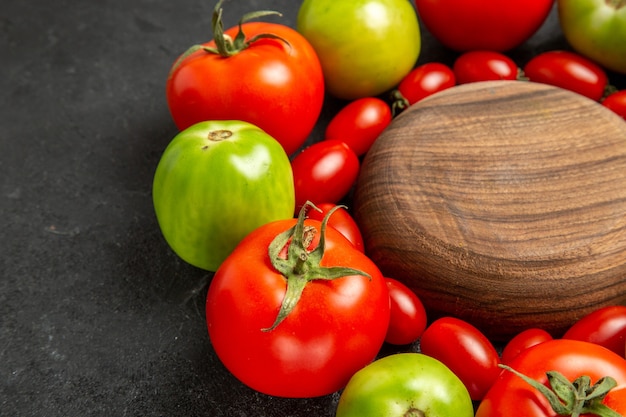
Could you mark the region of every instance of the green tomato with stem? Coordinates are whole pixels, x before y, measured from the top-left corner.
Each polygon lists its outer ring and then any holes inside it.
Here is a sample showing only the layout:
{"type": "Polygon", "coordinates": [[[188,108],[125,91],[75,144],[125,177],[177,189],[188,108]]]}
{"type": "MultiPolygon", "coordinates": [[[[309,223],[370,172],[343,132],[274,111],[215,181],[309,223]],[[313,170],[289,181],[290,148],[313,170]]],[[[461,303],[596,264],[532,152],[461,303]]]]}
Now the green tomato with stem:
{"type": "Polygon", "coordinates": [[[176,254],[185,261],[201,269],[215,271],[241,240],[254,229],[272,221],[292,218],[295,210],[295,192],[290,160],[280,143],[257,126],[243,121],[202,121],[178,133],[166,148],[158,164],[153,181],[153,203],[159,226],[166,241],[176,254]]]}

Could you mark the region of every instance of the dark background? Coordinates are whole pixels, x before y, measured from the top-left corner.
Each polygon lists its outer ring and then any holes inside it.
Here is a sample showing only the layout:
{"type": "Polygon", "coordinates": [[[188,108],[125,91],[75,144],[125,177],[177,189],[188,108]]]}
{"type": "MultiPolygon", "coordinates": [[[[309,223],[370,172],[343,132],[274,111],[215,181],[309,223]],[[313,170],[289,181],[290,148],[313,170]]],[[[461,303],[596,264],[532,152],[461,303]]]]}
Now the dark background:
{"type": "MultiPolygon", "coordinates": [[[[272,398],[252,391],[235,380],[223,367],[212,350],[205,327],[204,300],[210,275],[183,263],[167,247],[156,224],[151,199],[151,179],[161,153],[176,132],[165,102],[164,83],[173,60],[191,44],[209,40],[212,3],[202,0],[54,0],[4,0],[0,15],[0,121],[1,132],[0,187],[0,416],[333,416],[338,395],[306,400],[272,398]]],[[[267,19],[293,26],[300,2],[292,0],[227,1],[224,26],[233,26],[243,12],[261,9],[281,10],[285,17],[267,19]]],[[[537,35],[510,54],[521,66],[533,53],[565,47],[554,11],[537,35]]],[[[456,55],[439,46],[423,29],[423,47],[419,62],[440,61],[451,64],[456,55]]],[[[329,98],[320,122],[308,141],[318,140],[328,119],[342,104],[329,98]]],[[[623,89],[625,81],[612,75],[612,81],[623,89]]]]}

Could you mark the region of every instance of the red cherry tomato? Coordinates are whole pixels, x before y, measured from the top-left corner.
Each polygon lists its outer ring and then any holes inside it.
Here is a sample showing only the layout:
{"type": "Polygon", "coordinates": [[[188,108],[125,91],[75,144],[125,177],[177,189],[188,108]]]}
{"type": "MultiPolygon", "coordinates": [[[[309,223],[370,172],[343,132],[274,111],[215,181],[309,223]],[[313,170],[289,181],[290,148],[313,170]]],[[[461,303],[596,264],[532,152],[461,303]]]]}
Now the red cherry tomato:
{"type": "Polygon", "coordinates": [[[553,339],[552,335],[543,329],[536,328],[532,328],[521,332],[512,338],[504,347],[501,356],[501,362],[508,365],[509,363],[523,351],[537,344],[553,339]]]}
{"type": "Polygon", "coordinates": [[[601,308],[592,312],[575,323],[565,332],[562,339],[568,339],[579,340],[589,342],[603,346],[624,357],[626,345],[626,306],[616,305],[601,308]]]}
{"type": "Polygon", "coordinates": [[[389,326],[385,340],[387,343],[395,345],[406,345],[415,342],[423,333],[427,324],[427,315],[424,307],[421,301],[418,297],[412,290],[402,283],[392,278],[385,277],[390,297],[390,319],[389,326]]]}
{"type": "MultiPolygon", "coordinates": [[[[362,235],[356,222],[346,209],[341,207],[334,211],[328,220],[328,225],[339,231],[341,233],[354,245],[357,250],[364,252],[364,244],[362,235]]],[[[336,206],[334,203],[322,203],[316,205],[319,210],[311,209],[307,212],[308,218],[316,220],[322,221],[327,213],[336,206]]]]}
{"type": "Polygon", "coordinates": [[[607,96],[601,103],[606,107],[614,112],[626,120],[626,90],[622,90],[613,93],[607,96]]]}
{"type": "Polygon", "coordinates": [[[543,83],[552,85],[578,93],[596,101],[601,100],[608,82],[608,78],[606,72],[599,66],[590,60],[579,55],[568,51],[548,51],[535,56],[524,66],[524,74],[530,81],[543,83]]]}
{"type": "Polygon", "coordinates": [[[352,101],[344,107],[332,118],[327,127],[325,133],[325,138],[342,140],[359,156],[365,154],[378,137],[390,123],[392,119],[391,107],[384,101],[375,97],[367,97],[352,101]]]}
{"type": "Polygon", "coordinates": [[[414,69],[402,79],[397,89],[408,102],[409,104],[413,104],[424,98],[437,92],[451,87],[456,84],[455,76],[451,68],[444,64],[436,62],[431,62],[419,66],[414,69]]]}
{"type": "Polygon", "coordinates": [[[456,60],[453,66],[453,70],[458,84],[494,80],[516,80],[518,76],[518,68],[516,63],[509,57],[499,52],[483,50],[476,50],[461,54],[456,60]]]}
{"type": "Polygon", "coordinates": [[[498,366],[500,362],[499,356],[494,346],[482,332],[468,322],[452,317],[444,317],[434,321],[423,333],[420,340],[420,346],[421,352],[440,361],[453,371],[465,385],[470,395],[473,400],[481,400],[500,374],[501,370],[498,366]]]}
{"type": "Polygon", "coordinates": [[[313,144],[296,155],[292,161],[292,167],[294,179],[296,206],[297,212],[308,201],[317,204],[321,202],[336,203],[348,193],[356,180],[360,166],[358,158],[352,149],[345,142],[338,140],[326,140],[313,144]]]}

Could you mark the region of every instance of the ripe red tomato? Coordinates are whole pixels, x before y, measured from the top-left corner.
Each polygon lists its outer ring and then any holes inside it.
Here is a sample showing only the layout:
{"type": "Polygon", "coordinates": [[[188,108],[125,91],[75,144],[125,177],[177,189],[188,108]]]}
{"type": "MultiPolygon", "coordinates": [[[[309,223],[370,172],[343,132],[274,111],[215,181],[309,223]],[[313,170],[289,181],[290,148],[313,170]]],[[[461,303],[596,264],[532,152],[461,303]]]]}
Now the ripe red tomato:
{"type": "Polygon", "coordinates": [[[521,44],[535,33],[546,19],[553,5],[553,0],[535,0],[531,1],[519,0],[415,0],[416,5],[421,21],[426,27],[441,43],[450,48],[458,51],[481,50],[507,51],[521,44]]]}
{"type": "Polygon", "coordinates": [[[505,364],[510,364],[513,360],[516,357],[523,351],[537,344],[553,339],[552,335],[543,329],[535,328],[531,328],[521,332],[512,338],[505,346],[502,351],[501,358],[501,362],[505,364]]]}
{"type": "Polygon", "coordinates": [[[356,180],[360,166],[358,158],[352,149],[341,140],[329,139],[314,144],[306,148],[295,156],[292,161],[292,167],[294,179],[296,206],[298,211],[308,200],[316,204],[323,202],[336,203],[348,193],[356,180]]]}
{"type": "Polygon", "coordinates": [[[312,397],[330,394],[344,387],[352,375],[374,359],[382,346],[389,322],[389,294],[382,274],[371,260],[357,249],[340,233],[321,222],[305,218],[305,206],[298,218],[271,222],[251,232],[219,267],[212,280],[207,294],[206,313],[209,336],[216,353],[227,369],[244,384],[265,394],[284,397],[312,397]]]}
{"type": "Polygon", "coordinates": [[[390,302],[390,317],[389,326],[385,340],[387,343],[397,345],[406,345],[415,342],[423,333],[427,324],[427,314],[421,301],[418,297],[412,290],[402,283],[392,278],[385,277],[385,281],[389,290],[390,302]]]}
{"type": "Polygon", "coordinates": [[[365,154],[378,137],[390,123],[392,119],[392,114],[389,105],[384,101],[375,97],[366,97],[352,101],[340,110],[330,121],[326,129],[325,134],[325,139],[337,139],[346,143],[355,153],[358,156],[365,154]]]}
{"type": "Polygon", "coordinates": [[[608,108],[626,120],[626,90],[622,90],[613,93],[604,98],[601,103],[608,108]]]}
{"type": "Polygon", "coordinates": [[[321,65],[313,48],[305,38],[293,29],[284,25],[261,22],[248,22],[241,26],[247,40],[269,32],[283,40],[264,37],[250,42],[247,48],[237,44],[238,26],[226,30],[225,34],[233,39],[232,55],[226,56],[206,48],[216,48],[215,40],[220,38],[219,32],[213,41],[194,47],[195,52],[185,54],[173,65],[166,84],[167,101],[172,117],[180,130],[204,120],[242,120],[258,126],[282,144],[287,154],[291,155],[303,144],[312,130],[320,114],[324,98],[324,83],[321,65]]]}
{"type": "Polygon", "coordinates": [[[533,57],[524,67],[524,74],[530,81],[548,84],[576,92],[598,102],[602,98],[606,87],[608,83],[608,78],[605,71],[599,66],[590,60],[572,52],[556,50],[542,53],[533,57]]]}
{"type": "MultiPolygon", "coordinates": [[[[524,351],[513,360],[510,367],[547,387],[548,381],[546,373],[550,371],[558,371],[568,382],[573,382],[578,378],[585,375],[590,378],[590,384],[593,385],[605,376],[611,376],[618,384],[609,391],[607,396],[599,400],[606,406],[611,408],[620,415],[626,415],[626,360],[601,346],[586,342],[562,339],[554,339],[534,346],[524,351]]],[[[475,417],[508,417],[513,416],[536,417],[556,417],[557,413],[553,410],[545,396],[537,389],[510,371],[503,371],[478,407],[475,417]]],[[[596,414],[589,411],[580,416],[607,415],[611,414],[596,414]]],[[[560,415],[574,415],[571,411],[560,415]]],[[[566,406],[565,402],[561,401],[562,405],[566,406]]]]}
{"type": "Polygon", "coordinates": [[[401,95],[408,103],[401,106],[401,108],[407,107],[430,95],[442,90],[452,87],[456,84],[455,76],[451,68],[444,64],[437,62],[431,62],[420,65],[414,69],[402,79],[397,88],[401,95]]]}
{"type": "Polygon", "coordinates": [[[499,52],[483,50],[476,50],[463,53],[455,60],[453,67],[454,72],[458,84],[494,80],[517,80],[519,71],[517,64],[509,57],[499,52]]]}
{"type": "Polygon", "coordinates": [[[563,336],[564,339],[580,340],[597,344],[609,349],[618,354],[623,356],[626,348],[626,306],[618,305],[600,308],[588,314],[576,322],[567,330],[563,336]]]}
{"type": "Polygon", "coordinates": [[[462,320],[451,317],[444,317],[436,320],[427,327],[420,339],[420,346],[421,352],[442,362],[454,372],[465,385],[473,400],[481,400],[501,372],[499,365],[500,361],[498,353],[493,345],[482,332],[472,325],[462,320]]]}
{"type": "Polygon", "coordinates": [[[309,218],[312,219],[322,221],[326,214],[335,209],[328,221],[328,225],[339,231],[341,233],[354,245],[357,250],[364,252],[364,244],[362,235],[356,222],[347,210],[343,207],[336,208],[336,205],[332,203],[322,203],[315,206],[320,210],[310,209],[307,214],[309,218]]]}

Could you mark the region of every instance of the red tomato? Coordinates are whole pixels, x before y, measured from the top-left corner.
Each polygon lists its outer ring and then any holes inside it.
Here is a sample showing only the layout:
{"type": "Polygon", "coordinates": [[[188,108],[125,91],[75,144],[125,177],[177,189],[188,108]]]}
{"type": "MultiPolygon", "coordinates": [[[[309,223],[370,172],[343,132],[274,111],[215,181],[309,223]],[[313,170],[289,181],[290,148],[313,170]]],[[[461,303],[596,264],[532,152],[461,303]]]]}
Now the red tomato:
{"type": "Polygon", "coordinates": [[[326,129],[325,134],[325,139],[337,139],[344,142],[359,156],[365,154],[378,137],[390,123],[392,119],[391,109],[385,101],[375,97],[367,97],[352,101],[340,110],[330,121],[326,129]]]}
{"type": "Polygon", "coordinates": [[[517,80],[519,71],[517,65],[511,58],[499,52],[482,50],[463,52],[455,61],[453,68],[456,79],[458,84],[494,80],[517,80]]]}
{"type": "Polygon", "coordinates": [[[598,102],[603,95],[608,82],[608,78],[604,70],[599,66],[590,60],[579,55],[568,51],[548,51],[535,56],[524,66],[524,74],[530,81],[543,83],[552,85],[578,93],[598,102]]]}
{"type": "MultiPolygon", "coordinates": [[[[532,379],[539,381],[543,385],[548,385],[546,371],[557,371],[571,382],[584,375],[589,376],[594,385],[601,377],[609,376],[615,379],[617,386],[609,391],[602,403],[610,407],[620,415],[626,415],[626,360],[601,346],[586,342],[561,339],[556,339],[541,343],[524,351],[513,360],[510,367],[532,379]]],[[[557,413],[552,408],[543,394],[511,371],[503,371],[478,407],[475,417],[509,417],[513,416],[536,417],[556,417],[557,413]]],[[[580,416],[590,416],[597,414],[586,413],[580,416]]],[[[570,412],[562,415],[574,415],[570,412]]]]}
{"type": "Polygon", "coordinates": [[[543,329],[535,328],[531,328],[521,332],[512,338],[505,346],[502,351],[501,358],[502,363],[506,364],[510,364],[514,358],[518,356],[523,351],[537,344],[553,339],[552,335],[543,329]]]}
{"type": "Polygon", "coordinates": [[[397,345],[406,345],[415,342],[423,333],[427,324],[427,315],[424,307],[421,301],[418,297],[412,290],[402,283],[394,279],[386,277],[385,280],[389,289],[390,303],[390,319],[389,326],[385,340],[387,343],[397,345]]]}
{"type": "Polygon", "coordinates": [[[336,203],[348,193],[358,176],[360,165],[358,158],[352,149],[342,141],[330,139],[315,143],[301,151],[292,161],[292,167],[294,179],[296,206],[298,210],[304,205],[307,200],[317,204],[323,202],[336,203]]]}
{"type": "MultiPolygon", "coordinates": [[[[206,50],[205,48],[216,48],[215,40],[204,44],[198,49],[175,63],[167,80],[166,89],[168,106],[175,122],[180,130],[201,121],[210,120],[240,120],[249,122],[261,128],[282,144],[287,154],[291,154],[301,147],[311,132],[320,114],[324,98],[324,83],[321,65],[313,48],[303,36],[289,27],[278,24],[259,22],[249,22],[241,26],[247,40],[267,32],[284,39],[263,38],[250,42],[249,46],[227,57],[206,50]]],[[[224,32],[235,40],[238,27],[233,27],[224,32]]]]}
{"type": "Polygon", "coordinates": [[[472,399],[472,400],[481,400],[498,376],[501,370],[498,366],[500,362],[498,353],[486,336],[475,327],[465,321],[451,317],[444,317],[436,320],[427,327],[420,339],[420,346],[421,352],[440,361],[453,371],[465,385],[472,399]]]}
{"type": "Polygon", "coordinates": [[[609,349],[618,354],[623,356],[626,348],[626,306],[617,305],[600,308],[590,313],[579,320],[568,329],[563,336],[564,339],[580,340],[597,344],[609,349]]]}
{"type": "MultiPolygon", "coordinates": [[[[328,225],[339,231],[341,233],[354,245],[357,250],[364,252],[364,244],[362,235],[356,222],[346,209],[342,207],[339,207],[333,212],[328,221],[328,225]]],[[[315,204],[319,210],[312,209],[308,210],[307,214],[310,219],[322,221],[326,214],[332,209],[336,207],[336,205],[332,203],[315,204]]]]}
{"type": "Polygon", "coordinates": [[[626,120],[626,90],[622,90],[613,93],[607,96],[601,103],[606,107],[614,112],[626,120]]]}
{"type": "Polygon", "coordinates": [[[455,76],[451,68],[444,64],[436,62],[430,62],[419,66],[414,69],[402,79],[397,89],[405,100],[407,100],[409,105],[413,104],[426,97],[439,91],[452,87],[456,84],[455,76]]]}
{"type": "Polygon", "coordinates": [[[521,44],[535,33],[546,19],[553,5],[554,0],[511,0],[507,1],[497,0],[415,0],[416,5],[421,21],[426,27],[441,43],[450,48],[458,51],[479,50],[507,51],[521,44]]]}
{"type": "Polygon", "coordinates": [[[329,227],[325,231],[325,240],[321,241],[322,222],[304,218],[301,212],[298,219],[290,219],[268,223],[248,234],[216,271],[208,290],[206,308],[207,325],[211,343],[218,357],[232,374],[254,390],[270,395],[284,397],[313,397],[330,394],[344,387],[352,375],[374,359],[383,344],[389,321],[389,295],[383,276],[374,263],[337,231],[329,227]],[[316,232],[307,246],[310,231],[304,226],[312,226],[316,232]],[[370,277],[359,275],[358,271],[366,273],[370,277]]]}

